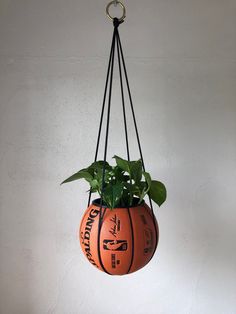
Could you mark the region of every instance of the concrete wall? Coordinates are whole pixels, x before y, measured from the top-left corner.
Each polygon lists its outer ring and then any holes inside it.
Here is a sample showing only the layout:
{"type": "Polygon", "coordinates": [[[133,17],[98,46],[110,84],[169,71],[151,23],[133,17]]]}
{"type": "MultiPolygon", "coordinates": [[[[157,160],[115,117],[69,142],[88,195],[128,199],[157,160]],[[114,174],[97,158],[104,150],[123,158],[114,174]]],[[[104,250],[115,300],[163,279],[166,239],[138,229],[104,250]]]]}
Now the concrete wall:
{"type": "MultiPolygon", "coordinates": [[[[160,242],[156,255],[148,266],[136,273],[122,277],[110,277],[92,267],[83,256],[75,236],[76,230],[86,206],[88,186],[83,182],[59,186],[60,182],[75,171],[89,164],[93,159],[112,31],[112,25],[103,12],[108,1],[80,0],[0,0],[0,250],[0,314],[7,314],[118,314],[123,313],[152,314],[235,314],[236,308],[236,106],[236,0],[182,0],[178,1],[160,0],[126,0],[127,20],[120,28],[147,170],[156,178],[162,180],[168,188],[168,200],[162,208],[154,208],[160,227],[160,242]]],[[[125,143],[122,134],[121,107],[119,89],[115,86],[113,102],[108,161],[115,154],[125,155],[125,143]]],[[[131,145],[133,158],[139,157],[134,139],[131,145]]]]}

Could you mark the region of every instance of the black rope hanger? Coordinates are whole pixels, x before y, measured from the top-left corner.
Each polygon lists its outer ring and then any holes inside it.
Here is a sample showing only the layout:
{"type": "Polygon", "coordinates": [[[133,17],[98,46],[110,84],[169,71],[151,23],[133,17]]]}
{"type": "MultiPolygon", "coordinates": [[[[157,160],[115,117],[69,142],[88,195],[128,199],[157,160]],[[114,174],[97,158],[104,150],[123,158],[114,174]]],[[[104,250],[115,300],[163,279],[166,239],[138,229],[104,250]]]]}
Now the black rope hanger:
{"type": "MultiPolygon", "coordinates": [[[[100,264],[105,272],[109,274],[103,265],[100,253],[100,234],[104,216],[107,209],[102,207],[103,201],[103,194],[105,186],[105,168],[107,157],[107,152],[109,133],[110,119],[111,99],[113,83],[113,75],[115,54],[117,53],[119,76],[121,95],[123,116],[125,133],[125,137],[127,156],[128,161],[130,161],[129,139],[128,135],[126,113],[123,80],[123,76],[124,76],[127,89],[132,116],[137,140],[140,157],[143,169],[145,172],[145,167],[138,129],[134,109],[125,62],[122,46],[118,29],[119,25],[124,22],[125,13],[125,8],[121,2],[117,1],[123,9],[123,15],[120,19],[111,17],[108,10],[110,5],[115,1],[111,1],[107,7],[107,14],[113,21],[114,28],[107,71],[103,100],[98,133],[94,161],[95,163],[97,160],[101,137],[101,133],[104,117],[106,101],[107,99],[106,129],[105,134],[105,140],[103,160],[102,179],[102,184],[100,206],[98,230],[98,241],[97,239],[98,256],[100,264]]],[[[128,274],[133,263],[134,251],[134,236],[131,216],[129,207],[127,207],[130,223],[132,235],[132,256],[129,268],[127,272],[128,274]]],[[[155,230],[156,238],[157,240],[157,230],[151,197],[148,195],[155,230]]],[[[92,191],[90,189],[88,200],[88,207],[90,204],[92,191]]],[[[157,244],[156,240],[155,249],[150,259],[152,258],[156,250],[157,244]]]]}

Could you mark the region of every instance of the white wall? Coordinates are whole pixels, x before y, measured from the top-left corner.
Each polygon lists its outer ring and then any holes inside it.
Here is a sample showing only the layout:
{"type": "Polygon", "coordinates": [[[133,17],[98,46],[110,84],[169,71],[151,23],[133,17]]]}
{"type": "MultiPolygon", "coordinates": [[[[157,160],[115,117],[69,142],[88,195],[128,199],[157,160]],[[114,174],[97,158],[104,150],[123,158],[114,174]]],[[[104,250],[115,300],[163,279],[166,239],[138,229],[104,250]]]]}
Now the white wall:
{"type": "MultiPolygon", "coordinates": [[[[0,242],[0,314],[7,314],[109,314],[129,313],[146,314],[232,314],[236,313],[236,124],[236,0],[182,0],[178,1],[160,0],[126,0],[127,19],[120,29],[147,169],[168,187],[168,201],[161,209],[155,208],[160,227],[160,241],[157,253],[149,265],[137,273],[121,277],[110,277],[92,267],[82,255],[75,233],[87,203],[86,184],[81,182],[60,187],[59,183],[73,172],[89,164],[93,159],[108,56],[113,26],[103,13],[107,1],[83,0],[0,0],[0,242]]],[[[112,125],[108,160],[114,153],[124,155],[125,147],[121,133],[122,124],[118,89],[116,89],[112,110],[112,125]]],[[[134,158],[138,157],[136,146],[132,145],[134,158]]]]}

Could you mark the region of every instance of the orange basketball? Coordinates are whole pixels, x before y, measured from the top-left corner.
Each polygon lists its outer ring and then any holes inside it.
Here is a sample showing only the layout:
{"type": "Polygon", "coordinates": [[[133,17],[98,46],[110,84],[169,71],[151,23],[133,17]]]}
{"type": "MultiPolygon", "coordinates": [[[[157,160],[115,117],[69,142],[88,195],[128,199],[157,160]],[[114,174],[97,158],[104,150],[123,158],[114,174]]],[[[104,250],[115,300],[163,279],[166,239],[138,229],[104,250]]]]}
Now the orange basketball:
{"type": "Polygon", "coordinates": [[[156,218],[152,216],[152,212],[146,203],[128,208],[120,208],[110,209],[104,206],[101,208],[99,199],[93,202],[87,209],[82,219],[78,235],[82,249],[89,262],[99,269],[111,275],[122,275],[134,272],[145,266],[150,260],[155,252],[158,242],[159,233],[156,218]],[[100,207],[103,218],[99,229],[100,207]]]}

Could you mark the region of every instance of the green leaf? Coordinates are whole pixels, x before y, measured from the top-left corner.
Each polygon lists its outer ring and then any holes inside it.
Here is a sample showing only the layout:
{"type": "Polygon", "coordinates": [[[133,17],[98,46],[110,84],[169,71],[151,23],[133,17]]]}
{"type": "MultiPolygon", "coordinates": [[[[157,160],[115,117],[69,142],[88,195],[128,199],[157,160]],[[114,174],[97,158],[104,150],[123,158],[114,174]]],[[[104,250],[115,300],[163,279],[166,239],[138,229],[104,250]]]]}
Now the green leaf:
{"type": "Polygon", "coordinates": [[[97,191],[97,189],[95,188],[90,188],[90,189],[85,192],[87,192],[96,193],[97,191]]]}
{"type": "Polygon", "coordinates": [[[165,202],[167,194],[166,189],[163,183],[162,182],[153,180],[151,183],[151,188],[150,186],[149,194],[152,200],[160,206],[165,202]]]}
{"type": "Polygon", "coordinates": [[[118,181],[126,181],[130,178],[128,176],[124,175],[124,172],[120,167],[117,166],[113,167],[113,169],[111,175],[114,176],[115,180],[118,181]]]}
{"type": "MultiPolygon", "coordinates": [[[[92,175],[95,180],[96,178],[98,182],[101,182],[102,180],[103,173],[104,161],[95,161],[97,162],[93,162],[87,169],[88,172],[92,175]]],[[[105,178],[106,178],[108,170],[111,170],[112,168],[106,161],[105,164],[105,178]]]]}
{"type": "Polygon", "coordinates": [[[140,181],[141,181],[142,175],[142,162],[140,158],[139,160],[135,161],[133,161],[129,162],[130,171],[131,179],[133,179],[135,182],[136,183],[140,181]]]}
{"type": "Polygon", "coordinates": [[[139,204],[141,203],[147,193],[148,187],[147,188],[147,183],[142,181],[139,183],[139,194],[135,194],[139,197],[139,204]]]}
{"type": "Polygon", "coordinates": [[[119,203],[122,195],[124,186],[122,182],[118,182],[118,183],[112,185],[108,185],[104,190],[103,192],[103,196],[104,200],[108,206],[112,209],[119,203]]]}
{"type": "MultiPolygon", "coordinates": [[[[100,186],[101,187],[102,187],[103,175],[103,169],[98,169],[98,172],[94,174],[94,177],[98,182],[100,186]]],[[[111,178],[111,176],[110,172],[105,170],[104,178],[104,182],[106,183],[110,183],[109,182],[111,178]]]]}
{"type": "Polygon", "coordinates": [[[140,181],[140,187],[141,193],[139,197],[140,199],[139,203],[141,203],[145,196],[149,191],[151,187],[152,182],[150,174],[148,172],[144,172],[143,170],[142,174],[143,173],[145,180],[145,182],[140,181]]]}
{"type": "Polygon", "coordinates": [[[94,189],[98,189],[99,185],[98,181],[95,179],[93,179],[90,183],[91,188],[94,190],[94,189]]]}
{"type": "Polygon", "coordinates": [[[152,182],[150,174],[147,172],[143,172],[144,178],[145,176],[145,180],[147,184],[147,187],[146,192],[147,194],[149,190],[150,190],[152,182]]]}
{"type": "MultiPolygon", "coordinates": [[[[95,161],[97,162],[93,162],[89,167],[89,169],[93,169],[95,171],[102,170],[104,166],[104,161],[95,161]]],[[[106,163],[105,161],[105,170],[111,170],[112,168],[107,161],[106,163]]]]}
{"type": "Polygon", "coordinates": [[[135,180],[133,181],[138,182],[141,180],[142,176],[142,163],[141,159],[140,159],[136,161],[130,161],[123,159],[120,157],[115,155],[113,158],[115,158],[117,166],[121,169],[126,172],[130,175],[130,179],[135,180]]]}
{"type": "Polygon", "coordinates": [[[137,186],[137,185],[126,182],[125,184],[124,182],[124,185],[130,193],[134,194],[138,196],[138,194],[140,190],[139,186],[137,186]]]}
{"type": "Polygon", "coordinates": [[[101,191],[103,187],[103,174],[104,176],[104,188],[102,197],[104,201],[111,209],[119,205],[128,206],[132,205],[134,196],[138,196],[140,203],[148,192],[150,196],[160,207],[166,198],[166,190],[164,185],[158,181],[152,181],[149,173],[142,171],[143,166],[141,160],[133,161],[129,161],[117,156],[114,156],[117,165],[113,167],[108,164],[108,163],[101,160],[94,162],[87,168],[79,171],[68,178],[61,183],[62,184],[80,179],[84,179],[89,182],[91,193],[98,192],[101,197],[101,191]],[[141,180],[143,175],[146,180],[141,180]],[[103,173],[103,169],[105,169],[105,173],[103,173]]]}
{"type": "Polygon", "coordinates": [[[128,190],[124,188],[123,191],[120,202],[122,207],[127,206],[129,204],[130,200],[130,194],[128,190]]]}
{"type": "Polygon", "coordinates": [[[130,172],[129,165],[127,160],[125,160],[120,157],[115,155],[113,158],[115,158],[117,166],[124,171],[128,172],[129,174],[130,172]]]}
{"type": "Polygon", "coordinates": [[[74,174],[62,182],[61,184],[67,183],[73,181],[80,179],[84,179],[90,183],[93,179],[93,177],[87,169],[83,169],[78,172],[74,174]]]}

